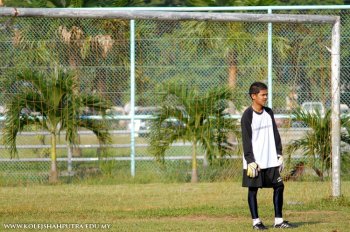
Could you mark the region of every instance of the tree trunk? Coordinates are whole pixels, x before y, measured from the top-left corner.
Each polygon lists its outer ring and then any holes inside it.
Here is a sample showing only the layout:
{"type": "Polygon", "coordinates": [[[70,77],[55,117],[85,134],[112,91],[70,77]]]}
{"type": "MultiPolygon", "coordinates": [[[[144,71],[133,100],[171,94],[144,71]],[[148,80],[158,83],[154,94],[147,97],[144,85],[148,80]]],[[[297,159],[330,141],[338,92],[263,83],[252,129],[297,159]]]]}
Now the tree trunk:
{"type": "MultiPolygon", "coordinates": [[[[77,66],[82,64],[81,63],[82,57],[81,59],[80,51],[81,47],[78,45],[77,44],[79,39],[78,39],[75,37],[74,36],[73,41],[71,41],[68,47],[69,47],[69,63],[70,67],[74,70],[77,70],[77,66]]],[[[82,155],[82,153],[81,148],[77,147],[73,147],[71,151],[72,151],[72,155],[76,157],[81,157],[82,155]]],[[[74,27],[75,36],[78,36],[78,37],[82,36],[82,31],[79,27],[73,26],[71,30],[71,33],[73,33],[73,29],[74,27]]],[[[80,83],[80,77],[79,72],[76,72],[76,74],[77,82],[80,83]]],[[[79,145],[80,143],[80,136],[78,133],[77,137],[77,141],[79,145]]]]}
{"type": "Polygon", "coordinates": [[[4,1],[0,0],[0,7],[3,6],[3,2],[4,1]]]}
{"type": "Polygon", "coordinates": [[[203,167],[204,169],[208,167],[208,158],[207,151],[205,151],[204,154],[203,163],[203,167]]]}
{"type": "Polygon", "coordinates": [[[237,67],[235,66],[230,66],[229,69],[229,73],[228,84],[230,88],[234,89],[236,85],[237,73],[237,67]]]}
{"type": "Polygon", "coordinates": [[[67,170],[69,177],[71,174],[73,169],[72,166],[72,146],[69,141],[68,143],[67,141],[67,149],[68,155],[67,154],[68,161],[67,166],[67,170]]]}
{"type": "Polygon", "coordinates": [[[57,161],[56,148],[56,135],[55,133],[51,133],[51,168],[49,178],[49,183],[57,183],[58,181],[57,161]]]}
{"type": "Polygon", "coordinates": [[[315,167],[313,167],[314,170],[322,182],[324,179],[323,172],[317,168],[315,167]]]}
{"type": "Polygon", "coordinates": [[[230,53],[229,58],[229,65],[228,82],[228,86],[233,89],[236,87],[237,77],[237,70],[238,72],[237,63],[237,57],[236,59],[237,53],[234,51],[230,53]]]}
{"type": "MultiPolygon", "coordinates": [[[[71,148],[72,150],[72,155],[76,157],[81,157],[82,155],[82,149],[79,147],[75,146],[71,148]]],[[[77,143],[80,144],[81,144],[81,138],[79,133],[77,136],[77,143]]]]}
{"type": "Polygon", "coordinates": [[[191,183],[197,183],[198,181],[197,163],[197,156],[196,158],[197,148],[196,141],[193,141],[193,144],[192,149],[193,147],[192,154],[192,168],[191,183]]]}

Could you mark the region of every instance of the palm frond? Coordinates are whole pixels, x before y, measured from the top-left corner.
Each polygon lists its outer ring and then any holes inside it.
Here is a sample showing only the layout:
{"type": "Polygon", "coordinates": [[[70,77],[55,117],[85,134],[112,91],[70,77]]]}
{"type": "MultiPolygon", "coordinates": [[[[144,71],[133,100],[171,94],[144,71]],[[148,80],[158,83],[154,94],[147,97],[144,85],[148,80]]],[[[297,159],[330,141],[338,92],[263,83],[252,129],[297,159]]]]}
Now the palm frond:
{"type": "Polygon", "coordinates": [[[105,115],[106,111],[107,110],[111,108],[112,104],[108,101],[99,96],[93,95],[82,94],[78,97],[80,97],[82,103],[80,104],[86,107],[90,108],[97,112],[102,113],[100,114],[105,115]]]}
{"type": "Polygon", "coordinates": [[[162,123],[159,127],[159,121],[154,121],[151,125],[151,130],[149,139],[150,142],[150,146],[149,150],[152,155],[159,161],[164,161],[163,157],[164,158],[166,150],[170,148],[170,146],[172,143],[177,141],[186,137],[186,131],[182,130],[177,127],[168,127],[163,124],[162,123]]]}
{"type": "Polygon", "coordinates": [[[6,105],[8,109],[6,113],[5,125],[4,129],[4,144],[9,146],[11,156],[15,155],[17,152],[16,144],[17,134],[24,130],[25,126],[32,125],[38,125],[42,127],[46,127],[45,126],[39,116],[29,114],[33,109],[27,108],[28,106],[27,98],[32,99],[31,97],[36,94],[28,93],[20,93],[15,95],[12,99],[13,100],[6,105]]]}
{"type": "Polygon", "coordinates": [[[206,138],[210,138],[211,143],[209,144],[202,143],[202,146],[208,148],[207,155],[210,161],[216,158],[216,152],[220,157],[229,156],[233,153],[232,152],[228,139],[230,134],[239,139],[240,134],[236,118],[234,119],[226,118],[225,115],[218,115],[217,117],[213,117],[208,120],[204,123],[202,133],[201,140],[206,138]]]}
{"type": "Polygon", "coordinates": [[[163,160],[166,151],[174,141],[182,140],[193,143],[200,144],[206,152],[210,159],[216,158],[216,154],[223,156],[229,153],[226,145],[228,138],[228,133],[238,131],[236,121],[225,117],[225,110],[228,106],[227,101],[231,99],[233,95],[231,89],[224,87],[217,87],[212,89],[205,93],[201,93],[187,84],[178,81],[177,83],[172,82],[163,89],[165,92],[161,100],[161,108],[156,119],[152,124],[150,138],[150,152],[159,160],[163,160]],[[168,120],[175,119],[181,126],[173,127],[169,127],[165,126],[168,120]]]}
{"type": "Polygon", "coordinates": [[[79,121],[80,113],[79,111],[82,106],[82,102],[78,96],[73,94],[69,95],[65,95],[63,99],[62,100],[60,110],[60,115],[56,115],[60,117],[61,125],[60,131],[61,130],[66,130],[66,140],[70,142],[69,143],[73,145],[76,144],[78,136],[79,121]]]}
{"type": "Polygon", "coordinates": [[[87,119],[83,119],[85,120],[79,120],[79,126],[87,129],[92,131],[96,136],[100,144],[106,144],[111,143],[111,139],[110,134],[108,131],[109,128],[108,127],[103,121],[87,119]]]}
{"type": "MultiPolygon", "coordinates": [[[[306,124],[306,125],[312,129],[306,133],[301,139],[294,140],[287,146],[286,151],[290,155],[298,150],[300,150],[304,156],[310,156],[314,157],[312,166],[317,170],[322,173],[330,168],[331,164],[331,110],[327,110],[323,116],[320,111],[310,112],[306,112],[298,108],[293,114],[295,120],[300,121],[306,124]],[[317,164],[318,160],[320,164],[320,169],[317,168],[317,164]]],[[[350,144],[350,140],[349,133],[343,133],[342,131],[341,136],[341,141],[350,144]]],[[[348,132],[349,132],[349,118],[343,117],[341,120],[341,126],[347,128],[348,132]]]]}
{"type": "Polygon", "coordinates": [[[78,8],[79,7],[83,7],[84,5],[84,0],[70,0],[69,3],[69,7],[74,7],[78,8]]]}
{"type": "Polygon", "coordinates": [[[184,82],[175,82],[171,81],[163,85],[163,92],[165,91],[166,94],[164,94],[162,101],[165,104],[169,104],[169,105],[173,104],[178,106],[182,106],[184,109],[189,110],[194,106],[194,99],[196,98],[197,94],[197,90],[192,87],[188,86],[189,85],[184,82]]]}

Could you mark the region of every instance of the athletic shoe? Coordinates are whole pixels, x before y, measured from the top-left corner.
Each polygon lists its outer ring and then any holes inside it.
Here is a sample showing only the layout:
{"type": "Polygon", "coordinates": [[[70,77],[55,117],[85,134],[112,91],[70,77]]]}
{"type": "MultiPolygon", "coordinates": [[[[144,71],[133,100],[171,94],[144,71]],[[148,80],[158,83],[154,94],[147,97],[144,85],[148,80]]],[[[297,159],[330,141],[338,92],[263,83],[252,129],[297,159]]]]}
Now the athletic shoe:
{"type": "Polygon", "coordinates": [[[261,222],[258,223],[253,226],[253,229],[258,230],[267,230],[267,227],[261,222]]]}
{"type": "Polygon", "coordinates": [[[283,221],[283,222],[279,224],[275,224],[274,227],[275,228],[294,228],[293,224],[292,226],[288,221],[283,221]]]}

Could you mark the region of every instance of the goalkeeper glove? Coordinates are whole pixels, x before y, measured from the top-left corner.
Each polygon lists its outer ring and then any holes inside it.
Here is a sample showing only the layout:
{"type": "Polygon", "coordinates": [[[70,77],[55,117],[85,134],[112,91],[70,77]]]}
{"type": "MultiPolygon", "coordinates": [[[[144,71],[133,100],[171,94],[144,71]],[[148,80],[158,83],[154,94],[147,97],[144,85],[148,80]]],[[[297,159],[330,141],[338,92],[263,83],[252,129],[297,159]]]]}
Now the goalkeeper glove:
{"type": "Polygon", "coordinates": [[[248,164],[247,167],[247,176],[252,178],[256,178],[254,177],[258,176],[258,167],[257,163],[253,162],[252,162],[248,164]]]}
{"type": "Polygon", "coordinates": [[[284,168],[284,160],[282,155],[277,155],[278,159],[279,169],[280,174],[283,170],[284,168]]]}

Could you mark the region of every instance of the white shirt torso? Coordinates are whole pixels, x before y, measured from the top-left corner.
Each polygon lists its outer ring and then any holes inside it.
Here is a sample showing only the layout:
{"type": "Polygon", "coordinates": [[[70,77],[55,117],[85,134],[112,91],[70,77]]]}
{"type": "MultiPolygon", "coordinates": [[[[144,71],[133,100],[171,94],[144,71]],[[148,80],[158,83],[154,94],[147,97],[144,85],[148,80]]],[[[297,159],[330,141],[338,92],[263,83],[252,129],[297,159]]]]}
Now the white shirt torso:
{"type": "MultiPolygon", "coordinates": [[[[271,116],[264,110],[260,114],[253,111],[252,125],[251,123],[252,133],[252,145],[255,161],[261,169],[264,169],[278,166],[277,154],[274,135],[272,120],[271,116]]],[[[246,162],[244,158],[244,168],[246,168],[246,162]]]]}

